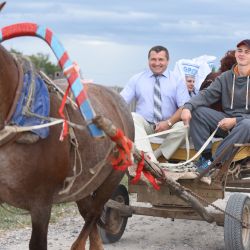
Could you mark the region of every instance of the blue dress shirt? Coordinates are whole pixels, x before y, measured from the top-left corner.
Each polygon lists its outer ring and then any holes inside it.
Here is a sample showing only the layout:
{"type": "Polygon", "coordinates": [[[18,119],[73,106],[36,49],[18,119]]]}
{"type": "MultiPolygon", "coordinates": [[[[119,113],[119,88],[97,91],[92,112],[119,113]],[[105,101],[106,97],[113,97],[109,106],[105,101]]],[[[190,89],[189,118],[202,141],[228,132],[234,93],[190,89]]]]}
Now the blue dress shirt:
{"type": "MultiPolygon", "coordinates": [[[[148,69],[144,71],[133,76],[129,81],[125,87],[120,93],[127,103],[130,104],[134,98],[136,101],[136,108],[135,112],[143,116],[145,120],[153,123],[154,119],[154,99],[153,101],[154,90],[155,78],[151,70],[148,69]]],[[[172,72],[167,69],[160,77],[160,82],[162,105],[162,110],[163,120],[166,120],[170,117],[176,112],[178,108],[184,105],[190,98],[185,82],[179,78],[172,72]]]]}

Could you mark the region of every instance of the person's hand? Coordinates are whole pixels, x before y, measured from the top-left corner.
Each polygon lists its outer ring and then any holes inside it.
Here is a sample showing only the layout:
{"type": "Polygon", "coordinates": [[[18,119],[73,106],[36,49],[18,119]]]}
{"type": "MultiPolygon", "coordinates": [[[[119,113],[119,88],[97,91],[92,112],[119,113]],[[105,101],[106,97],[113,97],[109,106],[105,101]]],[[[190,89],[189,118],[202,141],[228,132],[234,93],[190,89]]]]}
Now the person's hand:
{"type": "Polygon", "coordinates": [[[155,132],[159,132],[170,129],[172,127],[169,126],[167,121],[162,121],[158,123],[157,123],[155,127],[155,132]]]}
{"type": "Polygon", "coordinates": [[[221,120],[218,124],[218,125],[222,130],[227,131],[228,131],[233,128],[236,124],[236,118],[225,118],[221,120]]]}
{"type": "Polygon", "coordinates": [[[184,123],[184,125],[189,125],[189,123],[192,117],[191,113],[189,109],[184,108],[182,111],[181,115],[181,119],[184,123]]]}

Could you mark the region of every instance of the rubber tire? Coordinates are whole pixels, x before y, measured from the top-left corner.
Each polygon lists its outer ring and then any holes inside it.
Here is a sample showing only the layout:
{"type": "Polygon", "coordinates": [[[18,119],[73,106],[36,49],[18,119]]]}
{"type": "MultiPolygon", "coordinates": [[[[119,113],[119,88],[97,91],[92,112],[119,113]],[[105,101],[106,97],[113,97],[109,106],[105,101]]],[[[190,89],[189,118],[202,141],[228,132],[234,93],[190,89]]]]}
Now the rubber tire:
{"type": "MultiPolygon", "coordinates": [[[[98,230],[103,243],[108,244],[113,243],[119,241],[123,234],[125,230],[127,223],[128,217],[124,216],[121,216],[119,211],[114,209],[110,208],[104,206],[103,212],[101,218],[104,223],[106,223],[110,220],[111,216],[115,216],[115,218],[118,218],[118,225],[117,223],[116,228],[115,232],[111,232],[99,226],[98,225],[98,230]]],[[[129,205],[129,195],[127,189],[124,185],[120,184],[114,192],[111,197],[112,200],[118,201],[124,204],[129,205]]]]}
{"type": "MultiPolygon", "coordinates": [[[[243,250],[250,249],[250,229],[243,228],[240,222],[229,216],[225,213],[224,228],[224,235],[225,249],[230,250],[243,250]]],[[[235,193],[230,196],[226,206],[226,212],[247,223],[250,223],[250,198],[246,195],[238,193],[235,193]]]]}

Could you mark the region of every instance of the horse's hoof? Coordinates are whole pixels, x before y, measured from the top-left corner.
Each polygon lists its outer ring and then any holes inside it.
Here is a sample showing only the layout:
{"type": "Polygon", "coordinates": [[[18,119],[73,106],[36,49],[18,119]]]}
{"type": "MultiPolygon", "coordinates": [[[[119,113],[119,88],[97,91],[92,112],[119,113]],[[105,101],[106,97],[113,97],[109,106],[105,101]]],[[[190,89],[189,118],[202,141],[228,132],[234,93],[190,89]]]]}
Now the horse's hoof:
{"type": "Polygon", "coordinates": [[[22,134],[21,135],[16,141],[17,143],[24,144],[31,144],[35,143],[39,140],[39,136],[31,132],[26,132],[22,134]]]}

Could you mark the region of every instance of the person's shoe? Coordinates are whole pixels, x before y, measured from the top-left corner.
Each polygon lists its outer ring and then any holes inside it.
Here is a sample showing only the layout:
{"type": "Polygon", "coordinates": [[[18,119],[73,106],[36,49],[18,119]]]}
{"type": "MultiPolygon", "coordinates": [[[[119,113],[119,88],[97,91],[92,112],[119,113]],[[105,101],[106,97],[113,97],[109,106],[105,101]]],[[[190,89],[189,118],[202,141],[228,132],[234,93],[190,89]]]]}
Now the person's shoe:
{"type": "MultiPolygon", "coordinates": [[[[211,159],[205,159],[204,157],[200,157],[198,161],[195,165],[196,167],[196,171],[199,173],[201,173],[205,171],[211,164],[213,160],[211,159]]],[[[208,175],[208,174],[209,173],[205,174],[208,175]]]]}

